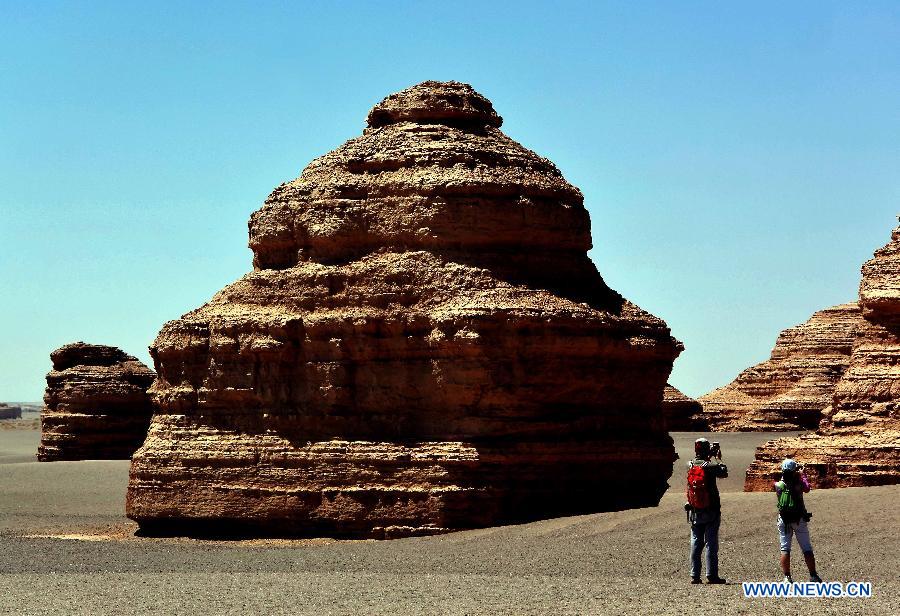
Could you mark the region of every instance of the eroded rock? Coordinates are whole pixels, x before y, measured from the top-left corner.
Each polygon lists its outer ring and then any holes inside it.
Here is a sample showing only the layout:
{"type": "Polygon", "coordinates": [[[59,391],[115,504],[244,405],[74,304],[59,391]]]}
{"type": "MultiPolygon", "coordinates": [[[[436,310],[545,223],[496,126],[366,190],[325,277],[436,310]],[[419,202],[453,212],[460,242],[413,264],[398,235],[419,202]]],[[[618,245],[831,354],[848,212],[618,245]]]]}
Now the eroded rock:
{"type": "Polygon", "coordinates": [[[51,353],[53,368],[47,376],[47,386],[44,398],[45,405],[41,413],[41,440],[37,456],[40,461],[95,459],[128,459],[141,444],[146,436],[152,413],[152,404],[147,392],[156,374],[134,357],[115,347],[78,342],[63,346],[51,353]]]}
{"type": "Polygon", "coordinates": [[[6,403],[0,403],[0,419],[17,419],[21,418],[22,412],[21,407],[17,406],[10,405],[6,403]]]}
{"type": "Polygon", "coordinates": [[[859,303],[864,320],[857,330],[848,367],[834,389],[832,405],[825,413],[817,434],[770,441],[758,449],[755,460],[747,470],[745,490],[769,490],[778,473],[777,463],[789,455],[804,464],[812,484],[818,487],[838,487],[892,484],[900,482],[900,355],[900,226],[893,231],[891,242],[874,253],[874,258],[863,264],[859,303]]]}
{"type": "Polygon", "coordinates": [[[277,188],[248,223],[256,270],[221,291],[205,305],[165,325],[150,350],[160,375],[151,391],[158,406],[146,442],[132,460],[126,512],[148,533],[324,534],[363,537],[389,537],[440,532],[557,515],[656,504],[666,488],[674,453],[660,410],[663,389],[680,346],[664,323],[609,289],[586,254],[591,244],[589,218],[581,194],[553,165],[503,134],[491,103],[466,84],[427,82],[386,98],[372,110],[365,133],[309,164],[298,178],[277,188]]]}
{"type": "Polygon", "coordinates": [[[746,431],[815,430],[818,426],[824,409],[830,406],[834,388],[849,364],[851,351],[857,330],[863,322],[858,305],[854,303],[840,305],[816,312],[806,323],[781,331],[769,360],[743,371],[732,383],[699,398],[704,413],[697,419],[718,431],[746,431]]]}
{"type": "Polygon", "coordinates": [[[702,406],[698,401],[687,396],[672,385],[667,384],[664,391],[662,409],[668,431],[706,431],[708,427],[702,416],[702,406]]]}

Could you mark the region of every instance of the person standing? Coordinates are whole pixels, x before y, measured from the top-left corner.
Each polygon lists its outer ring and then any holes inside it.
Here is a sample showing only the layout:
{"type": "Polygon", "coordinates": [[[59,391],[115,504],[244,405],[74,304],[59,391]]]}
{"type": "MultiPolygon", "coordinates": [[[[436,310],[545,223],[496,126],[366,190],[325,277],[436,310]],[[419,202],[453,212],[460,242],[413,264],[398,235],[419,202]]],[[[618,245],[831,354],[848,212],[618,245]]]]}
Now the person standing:
{"type": "Polygon", "coordinates": [[[711,584],[725,584],[726,580],[718,576],[718,537],[721,519],[721,507],[719,491],[716,482],[717,478],[724,478],[728,476],[727,466],[721,462],[721,453],[716,445],[714,449],[706,438],[700,438],[695,441],[695,458],[688,463],[688,480],[686,509],[691,527],[690,555],[691,563],[691,584],[701,584],[701,557],[704,547],[706,548],[706,564],[707,582],[711,584]],[[712,462],[712,456],[718,457],[719,462],[712,462]]]}
{"type": "Polygon", "coordinates": [[[797,462],[789,458],[783,461],[781,466],[782,478],[774,484],[779,512],[777,523],[780,542],[780,563],[785,582],[792,583],[790,563],[791,540],[795,537],[801,549],[810,575],[810,582],[822,582],[816,571],[816,565],[809,534],[808,525],[811,515],[806,509],[803,495],[811,490],[808,481],[797,462]]]}

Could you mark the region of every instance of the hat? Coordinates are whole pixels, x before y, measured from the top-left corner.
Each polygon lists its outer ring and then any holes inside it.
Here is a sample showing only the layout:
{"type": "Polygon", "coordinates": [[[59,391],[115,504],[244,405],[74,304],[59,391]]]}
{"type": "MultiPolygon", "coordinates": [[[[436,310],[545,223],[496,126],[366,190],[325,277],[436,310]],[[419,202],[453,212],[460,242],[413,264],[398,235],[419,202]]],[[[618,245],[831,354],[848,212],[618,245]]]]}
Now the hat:
{"type": "Polygon", "coordinates": [[[700,437],[695,442],[695,453],[708,453],[711,447],[709,441],[705,438],[700,437]]]}
{"type": "Polygon", "coordinates": [[[798,466],[797,462],[792,459],[788,458],[783,461],[781,465],[781,469],[783,472],[786,471],[793,472],[797,470],[798,466]]]}

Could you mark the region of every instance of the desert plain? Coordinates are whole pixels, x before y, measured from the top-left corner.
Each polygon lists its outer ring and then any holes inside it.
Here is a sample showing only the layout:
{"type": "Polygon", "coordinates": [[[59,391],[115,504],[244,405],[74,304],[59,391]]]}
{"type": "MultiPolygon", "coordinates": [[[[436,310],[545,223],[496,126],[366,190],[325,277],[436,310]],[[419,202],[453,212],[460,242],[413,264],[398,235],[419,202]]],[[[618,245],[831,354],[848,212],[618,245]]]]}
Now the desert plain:
{"type": "MultiPolygon", "coordinates": [[[[552,519],[531,523],[388,541],[337,541],[325,537],[317,539],[219,540],[135,537],[136,525],[125,517],[123,501],[128,479],[128,461],[36,462],[40,434],[32,420],[10,421],[0,433],[0,614],[112,614],[151,613],[232,614],[352,614],[896,614],[900,605],[900,554],[898,542],[900,486],[813,490],[806,502],[814,514],[810,532],[822,575],[828,581],[871,581],[874,596],[864,599],[744,599],[740,581],[778,581],[776,517],[772,494],[742,492],[743,477],[756,446],[776,435],[769,433],[717,433],[731,477],[721,482],[723,510],[720,556],[721,570],[729,585],[688,585],[688,529],[682,509],[684,464],[699,433],[672,433],[678,455],[670,488],[658,507],[552,519]]],[[[794,579],[805,580],[803,564],[794,562],[794,579]]]]}

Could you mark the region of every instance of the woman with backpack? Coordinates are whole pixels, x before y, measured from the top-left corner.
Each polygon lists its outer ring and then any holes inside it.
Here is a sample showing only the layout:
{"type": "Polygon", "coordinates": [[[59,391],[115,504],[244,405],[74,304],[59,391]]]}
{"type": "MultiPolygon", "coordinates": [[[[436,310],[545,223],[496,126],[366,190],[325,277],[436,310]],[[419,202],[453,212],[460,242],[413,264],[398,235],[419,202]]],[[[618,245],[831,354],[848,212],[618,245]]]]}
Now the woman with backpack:
{"type": "Polygon", "coordinates": [[[777,525],[779,531],[781,555],[780,562],[785,582],[792,583],[790,564],[790,553],[792,540],[794,536],[803,553],[809,571],[811,582],[822,582],[821,578],[817,575],[815,560],[809,536],[808,523],[812,515],[806,511],[803,494],[810,492],[809,483],[800,466],[791,458],[784,460],[781,466],[782,479],[774,484],[777,499],[779,515],[777,525]]]}

